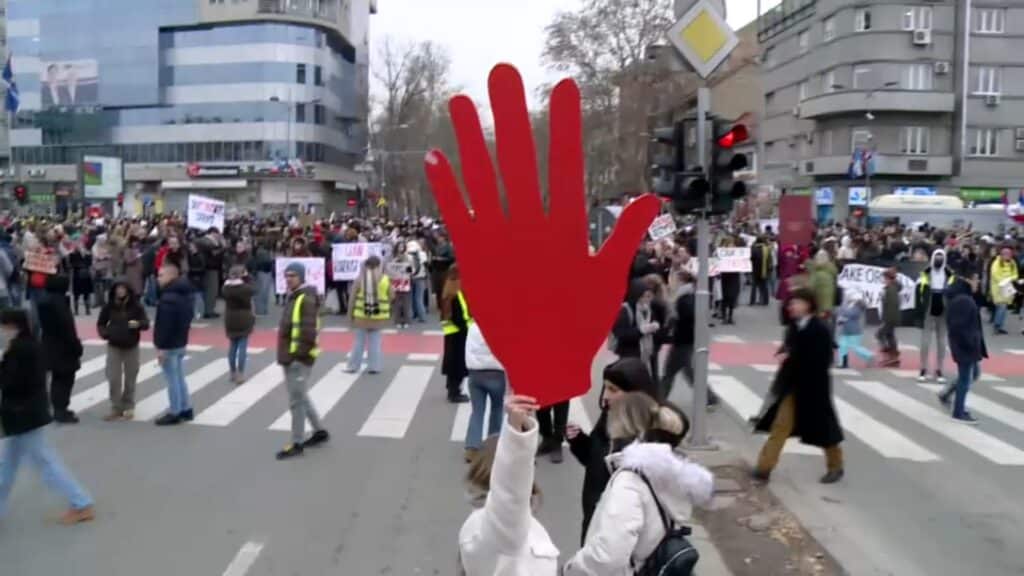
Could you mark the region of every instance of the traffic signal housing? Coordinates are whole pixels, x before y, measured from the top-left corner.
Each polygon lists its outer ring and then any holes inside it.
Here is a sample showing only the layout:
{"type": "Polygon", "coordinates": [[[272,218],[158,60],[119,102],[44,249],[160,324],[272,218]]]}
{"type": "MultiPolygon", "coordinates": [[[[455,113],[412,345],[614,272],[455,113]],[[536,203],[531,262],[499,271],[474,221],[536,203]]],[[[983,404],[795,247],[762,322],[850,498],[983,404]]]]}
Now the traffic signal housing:
{"type": "Polygon", "coordinates": [[[657,195],[670,199],[674,211],[680,214],[688,214],[704,208],[706,195],[709,190],[709,185],[700,166],[688,171],[686,163],[686,122],[681,120],[669,127],[656,128],[651,141],[657,147],[651,155],[652,189],[657,195]]]}
{"type": "Polygon", "coordinates": [[[747,194],[747,187],[745,183],[734,179],[734,173],[745,169],[749,166],[746,154],[734,152],[734,148],[749,139],[749,132],[745,124],[727,122],[717,118],[713,123],[713,136],[710,169],[710,184],[712,196],[712,214],[726,214],[731,213],[735,200],[744,198],[747,194]]]}
{"type": "Polygon", "coordinates": [[[19,184],[14,187],[13,194],[14,192],[14,197],[18,204],[23,205],[27,203],[28,199],[28,195],[27,186],[19,184]]]}

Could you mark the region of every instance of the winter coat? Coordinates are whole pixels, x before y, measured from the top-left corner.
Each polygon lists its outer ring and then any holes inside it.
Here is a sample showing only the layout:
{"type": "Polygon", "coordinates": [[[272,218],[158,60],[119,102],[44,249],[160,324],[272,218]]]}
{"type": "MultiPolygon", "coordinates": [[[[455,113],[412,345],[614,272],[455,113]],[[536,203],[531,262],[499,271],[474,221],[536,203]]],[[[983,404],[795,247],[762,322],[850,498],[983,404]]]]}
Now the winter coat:
{"type": "Polygon", "coordinates": [[[946,319],[950,353],[957,364],[968,364],[980,362],[984,358],[988,357],[981,320],[980,312],[969,286],[966,282],[958,281],[949,287],[946,319]]]}
{"type": "Polygon", "coordinates": [[[73,294],[77,296],[84,295],[88,295],[93,293],[92,257],[90,253],[76,250],[69,255],[69,262],[71,270],[71,281],[73,294]]]}
{"type": "Polygon", "coordinates": [[[996,257],[990,268],[990,294],[993,304],[998,305],[1008,305],[1012,303],[1013,297],[1008,298],[1004,296],[1000,284],[1008,279],[1012,281],[1019,279],[1017,264],[1012,260],[1004,262],[1001,257],[996,257]]]}
{"type": "Polygon", "coordinates": [[[693,292],[680,295],[676,300],[675,306],[676,320],[672,336],[672,343],[677,346],[693,348],[695,340],[695,296],[693,292]]]}
{"type": "Polygon", "coordinates": [[[471,371],[476,370],[481,370],[504,371],[504,368],[491,351],[477,323],[473,323],[469,327],[466,338],[465,360],[467,369],[471,371]]]}
{"type": "Polygon", "coordinates": [[[124,277],[132,291],[137,295],[142,294],[144,287],[144,280],[142,255],[139,247],[126,247],[122,253],[124,265],[124,277]]]}
{"type": "Polygon", "coordinates": [[[820,312],[830,312],[834,309],[836,301],[837,277],[837,270],[835,264],[828,262],[824,264],[808,264],[810,271],[810,288],[814,293],[817,301],[817,305],[820,312]]]}
{"type": "Polygon", "coordinates": [[[557,576],[559,552],[544,527],[533,516],[531,505],[535,471],[534,459],[538,443],[538,424],[532,420],[530,431],[513,430],[506,422],[500,435],[491,473],[490,485],[483,504],[469,515],[459,531],[459,574],[466,576],[557,576]]]}
{"type": "Polygon", "coordinates": [[[900,324],[902,315],[900,294],[901,288],[899,282],[895,281],[885,286],[883,293],[882,310],[882,322],[896,327],[900,324]]]}
{"type": "Polygon", "coordinates": [[[774,267],[771,246],[759,242],[754,244],[751,248],[752,279],[757,282],[770,279],[774,273],[774,267]]]}
{"type": "Polygon", "coordinates": [[[229,283],[225,283],[222,291],[225,304],[224,324],[226,336],[230,339],[245,337],[252,333],[255,322],[255,316],[253,311],[252,302],[256,289],[252,282],[229,283]]]}
{"type": "Polygon", "coordinates": [[[832,399],[832,386],[830,368],[833,359],[832,340],[829,328],[818,318],[808,318],[806,327],[799,329],[795,323],[788,328],[783,346],[788,355],[777,372],[771,390],[772,401],[767,410],[759,419],[756,429],[762,432],[769,432],[779,407],[787,395],[794,394],[796,401],[795,423],[791,436],[799,437],[803,443],[821,447],[828,447],[841,443],[843,437],[832,399]]]}
{"type": "Polygon", "coordinates": [[[458,332],[444,336],[444,349],[442,363],[442,374],[454,379],[464,379],[468,374],[466,359],[466,344],[469,324],[467,323],[468,311],[463,308],[460,299],[454,297],[451,304],[451,316],[450,321],[458,328],[458,332]]]}
{"type": "Polygon", "coordinates": [[[610,454],[611,443],[607,429],[607,410],[604,409],[589,435],[581,431],[578,435],[569,441],[570,451],[580,464],[585,467],[585,471],[581,499],[583,514],[581,537],[581,544],[585,537],[594,512],[611,477],[605,459],[610,454]]]}
{"type": "Polygon", "coordinates": [[[296,361],[311,366],[316,361],[311,351],[317,346],[317,328],[319,312],[318,297],[315,286],[303,286],[288,294],[282,312],[278,333],[277,360],[278,364],[286,366],[296,361]],[[305,295],[301,304],[298,346],[295,352],[291,352],[294,304],[300,293],[305,295]]]}
{"type": "Polygon", "coordinates": [[[725,304],[730,307],[735,307],[737,303],[741,289],[741,277],[740,273],[728,272],[722,272],[719,277],[721,282],[722,295],[722,299],[725,304]]]}
{"type": "Polygon", "coordinates": [[[863,334],[863,322],[865,309],[862,303],[858,302],[848,302],[839,308],[837,312],[837,322],[839,326],[839,334],[846,336],[858,336],[863,334]]]}
{"type": "MultiPolygon", "coordinates": [[[[638,325],[637,303],[642,295],[647,289],[646,284],[641,280],[633,280],[626,301],[620,309],[619,314],[611,331],[616,339],[616,349],[614,353],[620,357],[641,357],[641,340],[643,336],[638,325]]],[[[659,330],[653,335],[653,339],[655,348],[664,342],[668,340],[667,336],[669,332],[667,308],[655,299],[651,304],[651,321],[659,323],[659,330]]]]}
{"type": "Polygon", "coordinates": [[[187,346],[190,327],[194,314],[194,296],[192,287],[187,279],[179,277],[159,291],[159,296],[154,324],[154,332],[153,339],[155,348],[159,350],[175,350],[187,346]]]}
{"type": "Polygon", "coordinates": [[[120,349],[133,349],[139,345],[141,332],[149,329],[149,320],[145,310],[138,300],[138,296],[131,285],[125,280],[121,280],[114,283],[111,288],[106,303],[101,310],[97,322],[97,331],[100,337],[108,342],[109,346],[120,349]],[[115,296],[117,286],[125,286],[129,292],[125,301],[118,301],[115,296]],[[139,324],[134,327],[128,325],[133,320],[139,324]]]}
{"type": "Polygon", "coordinates": [[[955,280],[954,270],[948,265],[944,265],[943,270],[945,277],[945,284],[939,292],[944,299],[941,305],[934,301],[934,278],[933,266],[937,258],[941,258],[945,263],[946,255],[944,250],[938,249],[932,253],[931,260],[932,265],[922,270],[915,289],[915,320],[919,327],[923,327],[925,318],[930,315],[943,316],[945,312],[945,297],[946,290],[955,280]],[[940,311],[937,315],[933,313],[933,308],[940,311]]]}
{"type": "Polygon", "coordinates": [[[40,346],[30,334],[23,334],[10,340],[0,362],[0,426],[3,436],[12,436],[26,433],[45,426],[52,421],[49,404],[44,363],[40,346]]]}
{"type": "Polygon", "coordinates": [[[50,276],[47,281],[46,292],[37,298],[38,323],[42,333],[42,345],[45,352],[45,368],[53,373],[64,374],[73,373],[78,370],[83,352],[82,344],[78,337],[74,318],[67,300],[68,280],[66,276],[50,276]]]}
{"type": "Polygon", "coordinates": [[[702,505],[710,501],[713,491],[713,475],[704,467],[673,451],[667,444],[651,443],[635,443],[609,458],[609,463],[616,470],[598,505],[583,546],[564,566],[564,576],[631,576],[634,572],[632,566],[641,566],[665,536],[666,530],[654,496],[640,474],[647,478],[670,519],[677,525],[690,522],[693,504],[702,505]]]}

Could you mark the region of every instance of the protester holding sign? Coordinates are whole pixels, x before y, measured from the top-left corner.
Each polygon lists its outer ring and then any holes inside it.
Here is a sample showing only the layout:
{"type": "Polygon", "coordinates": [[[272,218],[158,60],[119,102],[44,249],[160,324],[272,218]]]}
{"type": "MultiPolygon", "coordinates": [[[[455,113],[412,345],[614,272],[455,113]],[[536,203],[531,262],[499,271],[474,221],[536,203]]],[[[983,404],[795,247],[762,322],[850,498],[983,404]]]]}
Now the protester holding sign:
{"type": "Polygon", "coordinates": [[[381,370],[382,342],[382,331],[391,319],[392,290],[391,281],[387,274],[383,273],[381,260],[376,256],[371,256],[362,264],[362,270],[352,289],[352,296],[349,308],[355,333],[355,341],[345,372],[356,373],[360,369],[365,349],[367,355],[368,373],[377,375],[381,370]]]}
{"type": "Polygon", "coordinates": [[[412,313],[412,294],[411,279],[413,268],[412,258],[407,254],[405,242],[398,242],[395,246],[393,260],[386,265],[387,274],[391,279],[395,302],[394,322],[399,329],[409,329],[412,313]]]}

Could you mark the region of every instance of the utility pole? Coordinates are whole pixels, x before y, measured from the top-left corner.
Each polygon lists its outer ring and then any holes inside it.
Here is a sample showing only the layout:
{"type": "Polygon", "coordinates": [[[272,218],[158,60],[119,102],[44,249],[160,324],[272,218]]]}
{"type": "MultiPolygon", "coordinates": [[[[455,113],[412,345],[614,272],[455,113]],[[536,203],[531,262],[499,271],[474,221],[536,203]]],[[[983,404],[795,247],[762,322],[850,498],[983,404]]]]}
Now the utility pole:
{"type": "MultiPolygon", "coordinates": [[[[692,411],[693,421],[690,444],[690,448],[713,449],[708,437],[706,420],[707,414],[709,346],[710,340],[709,318],[710,314],[710,228],[709,224],[711,196],[710,191],[704,198],[704,212],[698,216],[697,254],[699,267],[695,303],[695,321],[693,407],[692,411]]],[[[708,141],[707,120],[710,110],[710,90],[703,81],[697,92],[697,149],[698,165],[702,167],[705,174],[709,174],[707,143],[708,141]]]]}

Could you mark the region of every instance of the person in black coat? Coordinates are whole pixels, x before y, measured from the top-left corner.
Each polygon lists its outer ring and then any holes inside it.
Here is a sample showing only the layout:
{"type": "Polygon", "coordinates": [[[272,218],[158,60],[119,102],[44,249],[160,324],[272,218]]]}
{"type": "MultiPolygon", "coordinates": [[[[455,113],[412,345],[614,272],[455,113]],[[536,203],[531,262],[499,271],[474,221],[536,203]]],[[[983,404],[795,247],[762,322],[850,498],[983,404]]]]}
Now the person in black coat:
{"type": "Polygon", "coordinates": [[[97,334],[107,342],[106,374],[108,378],[111,413],[105,417],[105,421],[132,420],[134,416],[135,398],[135,388],[140,367],[140,346],[141,332],[149,329],[149,321],[145,309],[130,285],[125,279],[118,279],[112,285],[106,303],[101,309],[97,322],[97,334]]]}
{"type": "Polygon", "coordinates": [[[946,389],[939,393],[940,402],[948,408],[951,394],[955,391],[955,398],[952,415],[955,420],[969,424],[977,424],[977,419],[965,408],[966,398],[971,383],[980,377],[980,361],[988,357],[979,308],[974,297],[980,283],[976,276],[968,278],[957,278],[947,289],[947,307],[946,314],[949,348],[958,368],[958,376],[954,389],[946,389]]]}
{"type": "Polygon", "coordinates": [[[92,255],[83,243],[74,251],[68,257],[71,270],[73,302],[75,315],[79,314],[79,299],[84,300],[86,315],[90,315],[91,300],[94,288],[92,274],[92,255]]]}
{"type": "MultiPolygon", "coordinates": [[[[665,365],[665,372],[659,383],[661,397],[666,398],[670,396],[674,383],[677,374],[682,371],[688,385],[693,386],[694,380],[693,359],[695,339],[695,278],[689,272],[683,271],[679,275],[681,283],[675,302],[676,320],[671,332],[670,342],[671,346],[665,365]]],[[[708,386],[707,397],[707,406],[712,407],[718,406],[719,400],[712,390],[708,386]]]]}
{"type": "Polygon", "coordinates": [[[78,417],[68,408],[72,389],[83,352],[82,344],[77,335],[75,322],[67,298],[69,283],[67,276],[57,275],[48,277],[45,289],[45,293],[38,298],[38,320],[42,335],[42,344],[46,354],[47,366],[51,374],[50,385],[50,397],[54,413],[54,419],[60,423],[78,423],[78,417]]]}
{"type": "Polygon", "coordinates": [[[63,524],[74,524],[91,520],[95,517],[92,499],[65,467],[59,456],[45,438],[44,427],[51,422],[46,386],[46,372],[41,348],[31,333],[28,316],[24,309],[8,309],[0,312],[0,328],[6,341],[6,348],[0,361],[0,426],[6,438],[0,471],[0,518],[5,514],[7,499],[13,486],[20,462],[31,461],[48,486],[61,493],[70,502],[70,509],[60,518],[63,524]]]}
{"type": "Polygon", "coordinates": [[[756,430],[771,433],[762,450],[753,477],[758,480],[767,481],[778,460],[787,439],[791,436],[798,436],[803,443],[821,447],[825,450],[827,473],[821,479],[822,483],[830,484],[839,481],[844,473],[841,445],[843,434],[833,403],[830,370],[833,358],[832,339],[830,329],[817,315],[817,306],[813,292],[806,289],[797,289],[789,298],[787,305],[791,320],[780,355],[781,364],[774,381],[766,411],[757,419],[756,430]]]}
{"type": "Polygon", "coordinates": [[[652,375],[657,374],[655,367],[657,360],[656,350],[659,343],[663,340],[667,326],[666,309],[656,304],[654,292],[644,280],[636,279],[631,282],[630,287],[612,330],[614,341],[614,353],[621,358],[630,357],[640,358],[648,365],[652,375]]]}
{"type": "Polygon", "coordinates": [[[589,435],[581,430],[577,425],[570,423],[566,431],[571,453],[585,469],[582,493],[583,520],[582,524],[581,543],[585,538],[591,520],[597,505],[611,477],[605,458],[613,451],[607,428],[607,418],[609,407],[629,392],[644,392],[659,401],[663,399],[658,393],[656,386],[643,362],[636,358],[624,358],[606,366],[603,372],[603,387],[599,399],[601,414],[589,435]]]}
{"type": "Polygon", "coordinates": [[[157,357],[166,381],[169,400],[168,412],[156,420],[155,424],[159,426],[175,425],[194,418],[188,390],[183,371],[183,364],[192,318],[195,312],[195,291],[190,282],[180,276],[180,269],[171,262],[165,262],[158,272],[158,280],[160,290],[155,319],[153,342],[157,352],[157,357]]]}

